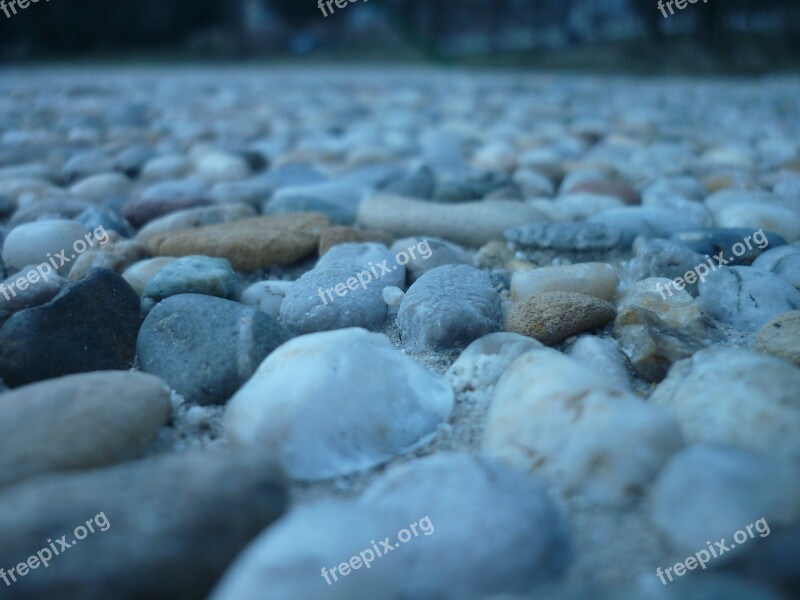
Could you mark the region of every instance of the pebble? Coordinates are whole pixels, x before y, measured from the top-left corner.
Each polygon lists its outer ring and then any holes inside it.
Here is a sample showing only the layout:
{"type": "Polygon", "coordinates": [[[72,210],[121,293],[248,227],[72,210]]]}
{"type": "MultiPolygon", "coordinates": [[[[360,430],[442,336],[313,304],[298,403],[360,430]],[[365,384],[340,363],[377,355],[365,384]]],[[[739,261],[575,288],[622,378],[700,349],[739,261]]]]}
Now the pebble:
{"type": "Polygon", "coordinates": [[[777,206],[770,206],[750,204],[736,204],[727,206],[717,211],[715,217],[716,226],[729,228],[744,227],[751,228],[756,231],[761,229],[771,231],[781,236],[789,242],[793,242],[800,239],[800,214],[790,209],[777,206]]]}
{"type": "Polygon", "coordinates": [[[382,289],[388,286],[403,287],[405,280],[405,268],[396,264],[395,258],[384,245],[371,243],[356,244],[340,244],[330,249],[318,262],[315,268],[301,276],[287,291],[281,307],[281,320],[292,333],[297,335],[355,327],[378,331],[383,328],[387,313],[387,307],[382,295],[382,289]]]}
{"type": "Polygon", "coordinates": [[[388,286],[383,288],[382,292],[382,296],[388,307],[397,308],[401,305],[405,292],[401,288],[394,286],[388,286]]]}
{"type": "Polygon", "coordinates": [[[153,256],[176,256],[203,255],[228,259],[236,270],[247,272],[276,265],[286,265],[294,263],[313,254],[317,249],[321,232],[329,226],[329,220],[322,215],[311,213],[262,217],[240,220],[235,222],[199,227],[195,229],[163,233],[154,236],[148,240],[147,247],[153,256]]]}
{"type": "Polygon", "coordinates": [[[158,257],[137,262],[125,270],[121,275],[141,298],[147,284],[161,269],[178,259],[171,257],[158,257]]]}
{"type": "Polygon", "coordinates": [[[745,331],[754,332],[758,330],[775,317],[790,311],[800,309],[800,291],[784,279],[768,271],[747,267],[721,267],[709,275],[705,282],[699,284],[699,299],[703,310],[718,320],[745,331]]]}
{"type": "Polygon", "coordinates": [[[758,552],[761,541],[775,529],[800,520],[800,473],[787,462],[771,460],[768,456],[719,445],[697,444],[690,446],[673,456],[662,471],[652,490],[651,518],[661,531],[677,549],[692,553],[705,547],[709,540],[725,539],[737,548],[736,553],[726,553],[717,557],[712,568],[729,561],[734,557],[741,558],[741,552],[758,552]],[[734,532],[744,530],[746,542],[734,541],[734,532]],[[694,498],[691,504],[684,502],[687,497],[694,498]],[[752,536],[745,530],[751,525],[752,536]]]}
{"type": "Polygon", "coordinates": [[[674,364],[667,377],[651,395],[650,401],[653,405],[666,408],[676,416],[688,441],[695,443],[729,444],[746,450],[769,453],[774,456],[800,457],[800,447],[796,433],[800,429],[800,408],[796,404],[797,392],[800,387],[800,368],[783,360],[741,348],[715,346],[698,352],[691,357],[674,364]]]}
{"type": "Polygon", "coordinates": [[[3,261],[11,267],[19,269],[29,265],[54,264],[49,262],[51,255],[56,265],[56,269],[60,274],[68,273],[70,266],[69,262],[64,263],[64,258],[68,260],[75,258],[73,245],[78,241],[85,241],[86,231],[82,225],[73,221],[65,220],[44,220],[17,226],[7,235],[3,247],[3,261]]]}
{"type": "Polygon", "coordinates": [[[514,304],[506,319],[505,327],[507,331],[531,337],[546,345],[553,345],[577,333],[601,328],[614,319],[616,311],[613,305],[596,297],[578,293],[547,291],[532,294],[514,304]]]}
{"type": "Polygon", "coordinates": [[[434,434],[440,424],[448,419],[453,406],[453,393],[446,382],[393,348],[385,336],[354,328],[302,336],[285,344],[264,361],[250,380],[231,400],[226,411],[226,430],[234,446],[260,450],[277,461],[292,478],[303,480],[326,479],[357,472],[379,465],[423,442],[434,434]]]}
{"type": "Polygon", "coordinates": [[[486,274],[476,268],[465,265],[446,265],[429,271],[423,275],[410,287],[403,300],[398,315],[397,322],[405,349],[411,352],[459,347],[463,347],[482,336],[502,329],[503,317],[500,298],[486,274]]]}
{"type": "Polygon", "coordinates": [[[274,196],[263,205],[263,214],[281,214],[301,212],[316,212],[324,214],[330,218],[331,222],[341,225],[350,225],[355,222],[359,204],[368,192],[368,188],[357,183],[327,181],[309,185],[285,187],[275,192],[274,196]]]}
{"type": "Polygon", "coordinates": [[[653,408],[602,374],[550,349],[527,352],[511,364],[496,386],[486,425],[483,452],[521,470],[544,477],[549,487],[558,489],[568,496],[577,496],[592,505],[623,506],[644,491],[670,456],[682,446],[682,438],[677,423],[666,413],[653,408]]]}
{"type": "Polygon", "coordinates": [[[214,151],[206,152],[195,159],[195,169],[194,174],[199,178],[207,182],[217,182],[244,179],[250,175],[250,168],[245,158],[229,153],[216,150],[214,151]]]}
{"type": "Polygon", "coordinates": [[[0,329],[0,376],[10,386],[14,387],[50,378],[91,371],[130,368],[134,359],[136,337],[140,323],[139,300],[132,288],[118,275],[106,269],[97,269],[81,280],[68,285],[52,300],[46,304],[14,313],[0,329]]]}
{"type": "Polygon", "coordinates": [[[800,367],[800,311],[793,311],[778,316],[765,325],[756,335],[754,349],[760,352],[791,362],[800,367]]]}
{"type": "Polygon", "coordinates": [[[592,335],[582,335],[566,349],[566,354],[583,365],[604,374],[622,389],[631,389],[631,382],[628,373],[628,359],[620,350],[614,342],[608,339],[592,335]]]}
{"type": "Polygon", "coordinates": [[[391,251],[396,255],[404,252],[410,259],[406,266],[407,279],[406,283],[410,285],[417,281],[423,274],[437,267],[454,264],[463,264],[472,265],[471,255],[465,250],[456,245],[443,240],[433,238],[411,237],[397,240],[391,247],[391,251]]]}
{"type": "Polygon", "coordinates": [[[389,195],[423,199],[431,199],[434,195],[436,184],[435,176],[431,169],[425,166],[423,166],[406,173],[383,186],[382,191],[389,195]]]}
{"type": "Polygon", "coordinates": [[[762,269],[769,271],[781,277],[793,285],[795,288],[800,289],[800,246],[796,245],[782,246],[768,250],[755,259],[752,264],[753,268],[762,269]]]}
{"type": "Polygon", "coordinates": [[[169,297],[181,294],[200,294],[238,301],[241,294],[241,287],[236,274],[227,260],[210,258],[203,256],[189,256],[180,258],[163,267],[147,282],[142,297],[142,310],[146,315],[160,302],[169,297]]]}
{"type": "Polygon", "coordinates": [[[63,377],[22,387],[0,395],[0,436],[8,446],[0,457],[0,488],[41,474],[62,471],[86,470],[137,458],[148,448],[171,415],[170,393],[164,382],[153,376],[140,373],[119,371],[105,371],[63,377]]]}
{"type": "Polygon", "coordinates": [[[125,219],[118,212],[112,208],[107,206],[91,206],[82,211],[74,220],[82,225],[89,231],[93,231],[101,227],[108,232],[115,231],[122,237],[129,238],[133,237],[134,231],[130,223],[125,219]]]}
{"type": "MultiPolygon", "coordinates": [[[[593,216],[610,210],[623,208],[624,204],[618,199],[610,196],[605,196],[581,193],[558,196],[555,201],[548,199],[535,199],[525,202],[546,216],[546,219],[536,219],[540,221],[545,220],[560,222],[583,221],[593,216]]],[[[627,235],[622,239],[622,244],[629,246],[633,238],[627,235]]],[[[515,225],[532,221],[532,218],[525,221],[518,221],[515,225]]]]}
{"type": "Polygon", "coordinates": [[[252,538],[283,514],[288,503],[286,491],[274,472],[248,457],[233,453],[197,452],[148,459],[84,473],[51,475],[31,480],[0,492],[0,563],[10,568],[29,554],[66,534],[66,544],[75,543],[74,530],[92,518],[94,531],[74,549],[60,553],[52,564],[13,583],[13,597],[38,598],[62,598],[66,589],[74,598],[205,598],[227,567],[252,538]]]}
{"type": "Polygon", "coordinates": [[[650,238],[665,238],[675,234],[711,226],[710,219],[659,208],[641,207],[637,206],[604,211],[589,217],[588,223],[598,223],[622,229],[628,241],[632,242],[635,237],[640,235],[650,238]]]}
{"type": "Polygon", "coordinates": [[[142,169],[141,177],[143,180],[156,181],[166,181],[179,179],[188,175],[192,167],[191,162],[188,158],[180,155],[164,155],[152,158],[145,163],[142,169]]]}
{"type": "Polygon", "coordinates": [[[13,228],[24,224],[42,220],[74,220],[87,209],[93,206],[90,202],[66,196],[43,198],[29,204],[15,212],[8,225],[13,228]]]}
{"type": "Polygon", "coordinates": [[[203,194],[201,195],[190,194],[184,195],[176,194],[176,197],[148,197],[144,195],[140,198],[132,200],[123,206],[122,212],[123,216],[136,227],[140,227],[153,220],[177,211],[211,205],[212,201],[203,194]]]}
{"type": "Polygon", "coordinates": [[[159,235],[212,225],[235,222],[240,220],[257,217],[256,211],[248,205],[231,203],[219,206],[200,207],[177,211],[150,221],[137,232],[136,239],[143,244],[147,244],[151,239],[159,235]]]}
{"type": "Polygon", "coordinates": [[[509,229],[505,233],[505,239],[513,244],[515,249],[538,250],[548,250],[560,253],[607,253],[612,251],[625,249],[622,230],[601,224],[573,222],[561,223],[535,223],[509,229]]]}
{"type": "Polygon", "coordinates": [[[603,180],[592,180],[579,183],[570,188],[570,193],[584,193],[597,195],[610,196],[618,199],[628,205],[636,205],[641,204],[641,198],[638,192],[627,183],[603,180]]]}
{"type": "Polygon", "coordinates": [[[261,281],[251,285],[242,293],[241,302],[246,305],[256,308],[274,319],[279,319],[280,315],[281,306],[288,291],[292,287],[292,282],[284,281],[261,281]]]}
{"type": "Polygon", "coordinates": [[[531,295],[543,292],[551,292],[555,291],[585,294],[607,301],[613,300],[619,281],[616,269],[612,265],[604,263],[581,263],[581,264],[557,266],[517,271],[512,275],[511,284],[511,297],[516,301],[521,301],[531,295]]]}
{"type": "Polygon", "coordinates": [[[479,202],[465,202],[454,205],[443,205],[422,201],[376,194],[365,199],[359,208],[358,223],[369,229],[384,231],[396,237],[427,236],[440,238],[470,247],[478,247],[494,239],[502,239],[505,230],[517,224],[545,220],[541,212],[520,202],[505,201],[479,202]]]}
{"type": "Polygon", "coordinates": [[[24,290],[18,282],[21,278],[29,282],[36,279],[33,274],[39,275],[34,266],[28,266],[4,281],[0,287],[0,323],[4,322],[11,314],[24,309],[42,305],[50,301],[67,285],[67,281],[58,275],[52,274],[46,279],[39,277],[35,284],[28,284],[24,290]]]}
{"type": "Polygon", "coordinates": [[[277,321],[259,311],[232,301],[198,294],[182,294],[167,298],[153,308],[142,325],[136,345],[140,370],[160,377],[190,402],[205,405],[225,403],[251,376],[264,358],[289,338],[277,321]]]}
{"type": "Polygon", "coordinates": [[[738,229],[705,229],[681,233],[672,237],[673,241],[700,254],[714,258],[712,264],[719,267],[719,260],[715,258],[722,252],[721,258],[726,260],[732,265],[748,265],[769,248],[783,247],[786,243],[783,238],[772,232],[740,228],[738,229]],[[749,237],[749,245],[745,240],[749,237]]]}
{"type": "MultiPolygon", "coordinates": [[[[674,281],[679,278],[685,280],[685,275],[707,262],[707,258],[682,245],[671,240],[657,239],[649,239],[640,237],[633,243],[633,251],[634,255],[628,265],[630,273],[638,280],[654,278],[670,280],[674,281]]],[[[669,289],[674,293],[678,291],[684,291],[693,296],[697,297],[699,280],[695,275],[691,283],[686,282],[683,290],[678,290],[672,285],[669,289]]]]}
{"type": "Polygon", "coordinates": [[[99,173],[83,179],[72,185],[69,189],[70,193],[79,198],[97,202],[107,200],[108,198],[127,195],[131,186],[131,182],[126,176],[119,173],[99,173]]]}
{"type": "Polygon", "coordinates": [[[341,226],[333,226],[323,231],[320,239],[318,251],[320,257],[325,255],[330,248],[339,244],[371,242],[383,244],[390,247],[392,243],[392,238],[379,232],[359,230],[351,227],[341,226]]]}

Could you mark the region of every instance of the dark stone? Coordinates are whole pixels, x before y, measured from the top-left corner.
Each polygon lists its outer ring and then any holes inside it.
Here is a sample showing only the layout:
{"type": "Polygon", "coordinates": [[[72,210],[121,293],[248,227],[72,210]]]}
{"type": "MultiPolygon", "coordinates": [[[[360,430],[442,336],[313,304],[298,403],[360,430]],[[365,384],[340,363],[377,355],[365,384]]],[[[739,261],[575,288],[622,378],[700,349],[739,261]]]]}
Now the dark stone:
{"type": "Polygon", "coordinates": [[[130,368],[135,354],[136,338],[140,322],[140,305],[138,295],[122,277],[105,268],[91,271],[85,278],[67,286],[52,300],[46,304],[16,312],[0,329],[0,376],[12,387],[75,373],[130,368]]]}

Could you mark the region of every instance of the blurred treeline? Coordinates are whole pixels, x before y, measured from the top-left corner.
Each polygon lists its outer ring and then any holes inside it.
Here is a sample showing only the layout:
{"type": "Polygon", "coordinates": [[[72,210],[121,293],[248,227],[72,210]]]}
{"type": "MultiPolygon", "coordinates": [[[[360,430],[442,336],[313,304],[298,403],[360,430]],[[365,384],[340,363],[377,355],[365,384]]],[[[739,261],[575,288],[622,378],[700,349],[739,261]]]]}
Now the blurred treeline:
{"type": "Polygon", "coordinates": [[[573,62],[582,58],[590,65],[599,58],[635,63],[675,61],[683,56],[688,62],[759,69],[796,63],[800,49],[800,0],[699,0],[665,20],[655,0],[385,0],[355,1],[325,19],[314,0],[52,0],[33,5],[9,19],[0,12],[0,56],[7,58],[32,58],[113,57],[121,55],[170,55],[235,58],[305,54],[327,57],[363,57],[367,48],[371,57],[432,59],[442,61],[530,64],[573,62]]]}

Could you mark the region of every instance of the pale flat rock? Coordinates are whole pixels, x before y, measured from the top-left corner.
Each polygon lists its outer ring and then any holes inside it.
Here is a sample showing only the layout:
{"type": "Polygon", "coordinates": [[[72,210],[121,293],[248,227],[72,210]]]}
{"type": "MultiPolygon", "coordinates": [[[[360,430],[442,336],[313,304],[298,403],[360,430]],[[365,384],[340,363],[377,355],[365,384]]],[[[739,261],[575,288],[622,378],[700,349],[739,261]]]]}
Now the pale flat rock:
{"type": "Polygon", "coordinates": [[[579,264],[548,267],[519,271],[513,274],[511,284],[511,294],[513,300],[520,301],[535,293],[557,291],[585,294],[609,301],[614,297],[619,281],[616,269],[611,265],[604,263],[583,263],[579,264]]]}

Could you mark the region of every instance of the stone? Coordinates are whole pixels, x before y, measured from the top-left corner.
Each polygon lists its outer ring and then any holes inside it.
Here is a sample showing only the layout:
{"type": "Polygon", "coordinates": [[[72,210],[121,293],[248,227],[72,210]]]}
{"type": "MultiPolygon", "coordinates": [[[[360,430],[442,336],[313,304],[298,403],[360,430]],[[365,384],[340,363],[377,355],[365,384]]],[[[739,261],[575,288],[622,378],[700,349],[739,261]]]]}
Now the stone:
{"type": "MultiPolygon", "coordinates": [[[[618,199],[613,197],[581,193],[559,196],[555,200],[547,199],[535,199],[527,201],[527,204],[544,214],[547,220],[558,222],[583,221],[595,215],[614,209],[622,209],[625,205],[618,199]]],[[[633,238],[625,234],[621,244],[629,246],[633,238]]]]}
{"type": "Polygon", "coordinates": [[[505,330],[530,337],[546,345],[554,345],[572,335],[586,331],[601,328],[614,319],[616,311],[613,305],[598,298],[584,294],[565,292],[549,291],[532,294],[514,304],[506,319],[505,330]]]}
{"type": "Polygon", "coordinates": [[[528,198],[531,197],[551,197],[555,195],[555,187],[550,178],[543,174],[534,170],[524,169],[518,169],[513,176],[513,181],[519,186],[524,197],[528,198]]]}
{"type": "Polygon", "coordinates": [[[665,412],[655,409],[602,374],[550,349],[532,350],[519,357],[506,371],[495,388],[486,426],[482,452],[521,470],[544,477],[548,486],[593,505],[608,506],[625,506],[644,491],[670,456],[681,447],[683,441],[677,423],[665,412]]]}
{"type": "Polygon", "coordinates": [[[397,240],[391,247],[391,251],[397,256],[404,252],[410,259],[406,266],[406,283],[410,285],[417,281],[423,274],[439,266],[454,264],[463,264],[472,265],[472,259],[468,252],[454,244],[434,238],[411,237],[397,240]]]}
{"type": "Polygon", "coordinates": [[[208,182],[215,182],[237,180],[244,179],[250,175],[250,168],[247,162],[243,157],[230,153],[216,150],[203,153],[195,159],[195,175],[201,179],[208,182]]]}
{"type": "Polygon", "coordinates": [[[38,272],[34,266],[28,266],[6,280],[0,284],[0,323],[4,322],[11,314],[25,309],[45,304],[54,298],[68,283],[64,278],[51,273],[47,278],[39,277],[38,272]],[[24,289],[17,283],[21,278],[28,282],[35,281],[24,289]]]}
{"type": "Polygon", "coordinates": [[[768,271],[747,267],[721,267],[709,275],[705,282],[699,284],[699,297],[702,308],[710,315],[722,322],[745,331],[756,332],[772,319],[784,313],[800,309],[800,292],[784,279],[768,271]]]}
{"type": "Polygon", "coordinates": [[[69,274],[69,281],[74,282],[85,277],[91,271],[98,268],[107,269],[116,273],[121,273],[125,268],[125,262],[123,258],[116,254],[108,252],[87,252],[79,256],[72,264],[69,274]]]}
{"type": "MultiPolygon", "coordinates": [[[[686,274],[707,263],[707,258],[682,245],[670,240],[638,238],[633,245],[633,257],[629,264],[629,269],[632,276],[638,280],[654,278],[664,279],[673,281],[679,278],[685,280],[686,274]]],[[[693,283],[687,282],[682,290],[693,296],[697,296],[699,282],[695,274],[693,283]]],[[[668,289],[674,292],[679,290],[672,284],[668,289]]]]}
{"type": "Polygon", "coordinates": [[[800,311],[794,311],[778,316],[768,323],[757,333],[754,344],[754,350],[777,357],[800,366],[800,311]]]}
{"type": "Polygon", "coordinates": [[[425,166],[423,166],[406,173],[383,186],[382,192],[389,195],[423,199],[429,199],[433,197],[436,186],[436,181],[435,176],[432,170],[425,166]]]}
{"type": "Polygon", "coordinates": [[[494,195],[494,199],[512,197],[519,200],[521,195],[507,175],[488,172],[482,172],[460,171],[451,173],[437,178],[437,183],[433,198],[434,202],[447,204],[456,203],[464,203],[487,198],[494,195]]]}
{"type": "Polygon", "coordinates": [[[79,198],[95,201],[103,201],[113,197],[128,195],[131,186],[131,182],[126,176],[119,173],[99,173],[80,180],[71,186],[69,190],[71,194],[79,198]]]}
{"type": "Polygon", "coordinates": [[[328,181],[301,186],[285,187],[276,192],[271,200],[266,201],[262,213],[271,215],[311,211],[322,213],[329,217],[333,223],[341,225],[349,225],[355,222],[359,204],[368,193],[368,187],[355,183],[328,181]]]}
{"type": "Polygon", "coordinates": [[[149,314],[142,325],[136,345],[140,370],[159,376],[188,401],[202,405],[225,403],[251,376],[264,358],[288,339],[286,332],[275,320],[252,308],[224,299],[195,294],[183,294],[170,297],[158,304],[149,314]]]}
{"type": "Polygon", "coordinates": [[[390,307],[399,309],[405,294],[405,293],[401,288],[393,286],[388,286],[383,288],[382,295],[384,302],[390,307]]]}
{"type": "Polygon", "coordinates": [[[106,231],[110,232],[112,231],[116,232],[121,236],[127,238],[133,237],[134,231],[130,223],[125,219],[115,210],[107,206],[91,206],[82,211],[74,220],[84,226],[86,229],[91,231],[102,227],[106,231]]]}
{"type": "Polygon", "coordinates": [[[6,196],[0,196],[0,220],[3,220],[11,216],[15,211],[17,207],[15,202],[10,198],[6,196]]]}
{"type": "Polygon", "coordinates": [[[97,269],[81,280],[64,287],[58,295],[46,304],[14,313],[0,329],[0,376],[11,387],[76,373],[130,368],[135,354],[135,342],[140,322],[139,301],[134,291],[119,275],[104,269],[97,269]]]}
{"type": "Polygon", "coordinates": [[[210,258],[203,256],[189,256],[180,258],[163,267],[146,284],[142,298],[142,310],[146,315],[161,301],[169,297],[181,294],[200,294],[238,301],[241,294],[241,288],[237,275],[227,260],[210,258]]]}
{"type": "Polygon", "coordinates": [[[42,474],[61,471],[87,470],[137,458],[152,444],[161,428],[167,424],[172,412],[169,390],[163,381],[153,376],[135,372],[105,371],[63,377],[22,387],[0,395],[0,436],[7,445],[0,458],[0,488],[42,474]]]}
{"type": "Polygon", "coordinates": [[[366,228],[381,230],[396,237],[415,236],[428,236],[441,238],[470,247],[478,247],[494,239],[502,239],[504,230],[517,224],[544,220],[544,216],[537,210],[519,202],[506,201],[478,202],[466,202],[455,205],[442,205],[434,203],[384,195],[373,195],[362,201],[359,211],[358,222],[366,228]]]}
{"type": "Polygon", "coordinates": [[[59,553],[55,563],[13,583],[12,597],[39,598],[62,597],[66,589],[75,598],[112,598],[124,600],[147,597],[189,600],[205,597],[236,555],[261,531],[282,515],[288,504],[286,490],[274,472],[250,457],[233,453],[195,452],[154,458],[83,473],[48,475],[14,486],[0,493],[0,564],[9,566],[20,562],[20,548],[28,549],[33,539],[42,546],[66,533],[66,544],[74,544],[77,526],[92,520],[93,532],[70,552],[59,553]]]}
{"type": "Polygon", "coordinates": [[[513,244],[516,249],[545,250],[574,253],[608,252],[625,249],[622,230],[601,224],[573,222],[561,223],[535,223],[512,228],[505,232],[505,239],[513,244]]]}
{"type": "Polygon", "coordinates": [[[800,455],[800,446],[796,434],[800,425],[800,408],[797,404],[797,391],[800,387],[800,368],[780,359],[740,348],[715,346],[695,353],[692,357],[675,364],[664,381],[655,389],[650,399],[651,404],[670,410],[677,418],[688,441],[694,443],[728,444],[746,450],[796,458],[800,455]]]}
{"type": "Polygon", "coordinates": [[[73,221],[65,220],[45,220],[26,224],[15,227],[6,237],[3,247],[3,259],[7,265],[19,269],[29,265],[39,265],[48,263],[51,255],[56,263],[56,267],[59,273],[63,274],[69,271],[69,263],[63,263],[63,259],[59,256],[62,251],[67,259],[75,258],[73,246],[77,241],[85,242],[86,231],[83,226],[73,221]]]}
{"type": "Polygon", "coordinates": [[[405,350],[412,352],[417,352],[465,346],[482,336],[502,329],[503,316],[500,298],[486,274],[468,265],[446,265],[429,271],[420,277],[409,289],[405,295],[399,311],[397,320],[405,350]]]}
{"type": "Polygon", "coordinates": [[[641,204],[641,198],[639,194],[636,190],[626,183],[606,180],[593,180],[583,182],[571,187],[570,193],[583,193],[608,196],[617,198],[628,205],[636,205],[641,204]]]}
{"type": "Polygon", "coordinates": [[[673,456],[662,471],[652,489],[651,519],[677,550],[692,552],[705,547],[709,540],[726,539],[738,549],[735,553],[726,553],[717,557],[722,562],[728,562],[735,556],[740,559],[742,551],[759,552],[759,540],[770,534],[772,529],[796,522],[800,516],[800,477],[795,467],[785,461],[774,461],[770,457],[725,446],[698,444],[690,446],[673,456]],[[735,532],[744,531],[745,542],[735,532]],[[694,498],[690,504],[684,500],[688,497],[694,498]],[[737,543],[732,540],[734,535],[738,536],[737,543]]]}
{"type": "Polygon", "coordinates": [[[161,269],[178,259],[174,257],[158,257],[137,262],[125,270],[121,275],[141,298],[147,284],[161,269]]]}
{"type": "Polygon", "coordinates": [[[755,230],[768,230],[775,233],[790,242],[800,239],[800,215],[794,210],[785,207],[756,204],[733,204],[720,209],[715,213],[715,222],[717,226],[731,228],[751,228],[755,230]]]}
{"type": "Polygon", "coordinates": [[[143,165],[141,176],[141,180],[158,181],[166,181],[179,179],[188,175],[192,167],[191,162],[188,158],[180,155],[162,155],[149,160],[143,165]]]}
{"type": "Polygon", "coordinates": [[[627,390],[631,389],[631,383],[628,373],[628,360],[614,342],[608,339],[592,335],[582,335],[566,349],[566,354],[583,365],[605,375],[621,388],[627,390]]]}
{"type": "Polygon", "coordinates": [[[623,230],[627,240],[632,241],[637,236],[642,235],[649,238],[666,238],[678,233],[709,227],[711,223],[709,218],[657,208],[636,206],[604,211],[589,217],[588,223],[599,223],[618,228],[623,230]]]}
{"type": "Polygon", "coordinates": [[[511,297],[516,301],[520,301],[535,293],[558,291],[590,295],[606,301],[613,300],[619,281],[616,269],[612,265],[604,263],[580,263],[580,264],[549,267],[517,271],[512,275],[511,284],[511,297]]]}
{"type": "Polygon", "coordinates": [[[357,244],[340,244],[330,249],[318,262],[315,268],[301,276],[287,291],[281,307],[281,320],[291,332],[298,335],[354,327],[377,331],[383,328],[387,312],[387,308],[382,296],[382,289],[388,286],[403,286],[405,281],[405,268],[397,264],[394,257],[384,245],[370,243],[357,244]]]}
{"type": "Polygon", "coordinates": [[[685,232],[671,236],[673,241],[699,254],[714,258],[714,265],[719,266],[719,259],[715,258],[722,253],[720,257],[725,260],[722,264],[741,265],[748,265],[769,248],[775,248],[786,244],[785,240],[776,234],[768,231],[739,228],[737,229],[705,229],[685,232]]]}
{"type": "Polygon", "coordinates": [[[123,216],[137,228],[142,226],[153,220],[178,211],[200,207],[208,206],[213,203],[208,197],[188,195],[172,198],[141,198],[132,200],[125,205],[122,210],[123,216]]]}
{"type": "Polygon", "coordinates": [[[325,255],[330,248],[339,244],[350,243],[359,243],[372,242],[386,245],[388,248],[392,243],[392,238],[380,232],[372,231],[363,231],[351,227],[341,226],[332,226],[324,231],[320,238],[318,253],[321,257],[325,255]]]}
{"type": "Polygon", "coordinates": [[[242,293],[241,302],[246,305],[254,307],[262,312],[275,319],[279,319],[281,306],[288,291],[292,287],[292,282],[284,281],[262,281],[251,285],[242,293]]]}
{"type": "Polygon", "coordinates": [[[322,215],[308,213],[290,215],[261,217],[241,220],[231,223],[212,225],[171,233],[164,233],[153,236],[147,243],[148,250],[155,256],[177,256],[202,255],[228,259],[237,271],[247,272],[276,265],[289,265],[313,254],[317,248],[321,234],[329,225],[329,220],[322,215]]]}
{"type": "Polygon", "coordinates": [[[772,272],[786,280],[796,288],[800,290],[800,246],[796,245],[782,246],[768,250],[756,258],[752,264],[753,268],[762,269],[772,272]]]}
{"type": "Polygon", "coordinates": [[[260,451],[274,458],[293,479],[320,480],[355,473],[378,465],[428,440],[448,418],[453,406],[453,394],[446,382],[394,349],[386,336],[355,328],[302,336],[285,344],[264,361],[250,380],[231,400],[226,411],[226,432],[234,445],[260,451]],[[380,377],[364,377],[365,364],[380,377]]]}
{"type": "Polygon", "coordinates": [[[92,206],[90,202],[66,196],[42,198],[16,211],[9,222],[9,226],[14,228],[20,225],[42,220],[76,220],[79,215],[88,208],[92,206]]]}
{"type": "Polygon", "coordinates": [[[177,211],[151,221],[141,228],[135,238],[141,243],[146,244],[153,238],[160,235],[184,230],[195,229],[206,226],[234,222],[245,219],[256,217],[257,213],[252,207],[242,204],[225,204],[227,205],[192,208],[177,211]]]}
{"type": "Polygon", "coordinates": [[[543,348],[541,343],[527,336],[506,332],[498,332],[483,336],[471,343],[460,355],[447,371],[446,376],[456,392],[464,392],[477,390],[488,392],[494,388],[501,376],[512,362],[521,355],[531,350],[543,348]]]}

